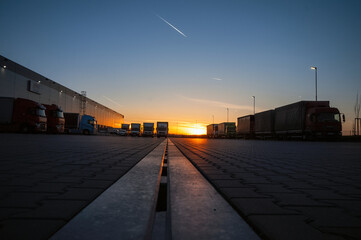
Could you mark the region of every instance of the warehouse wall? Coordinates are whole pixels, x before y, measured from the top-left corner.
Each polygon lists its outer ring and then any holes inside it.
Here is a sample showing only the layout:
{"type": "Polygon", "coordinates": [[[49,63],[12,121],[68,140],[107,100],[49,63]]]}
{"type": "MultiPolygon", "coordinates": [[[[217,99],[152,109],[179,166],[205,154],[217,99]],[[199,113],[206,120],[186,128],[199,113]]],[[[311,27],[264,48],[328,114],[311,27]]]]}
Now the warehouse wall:
{"type": "MultiPolygon", "coordinates": [[[[81,101],[82,95],[55,82],[20,65],[1,56],[0,57],[0,96],[3,97],[24,98],[39,102],[43,104],[55,104],[60,105],[64,112],[81,113],[81,101]]],[[[116,112],[86,97],[86,114],[93,116],[97,119],[99,125],[103,126],[120,128],[120,126],[124,121],[124,115],[116,112]]]]}

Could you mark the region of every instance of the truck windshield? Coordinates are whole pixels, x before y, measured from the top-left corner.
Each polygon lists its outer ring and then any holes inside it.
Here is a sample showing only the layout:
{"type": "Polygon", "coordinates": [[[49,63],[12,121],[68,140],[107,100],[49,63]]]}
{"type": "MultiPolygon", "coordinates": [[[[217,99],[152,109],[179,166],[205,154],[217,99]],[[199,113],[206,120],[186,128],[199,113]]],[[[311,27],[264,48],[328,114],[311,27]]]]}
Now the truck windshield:
{"type": "Polygon", "coordinates": [[[37,116],[46,117],[45,110],[43,109],[37,108],[36,110],[36,114],[37,116]]]}
{"type": "Polygon", "coordinates": [[[64,115],[62,111],[55,111],[53,112],[54,116],[54,117],[59,118],[64,118],[64,115]]]}
{"type": "Polygon", "coordinates": [[[96,126],[97,123],[96,120],[90,120],[87,122],[91,125],[96,126]]]}
{"type": "Polygon", "coordinates": [[[317,117],[317,121],[320,122],[340,122],[340,115],[337,113],[319,113],[317,117]]]}

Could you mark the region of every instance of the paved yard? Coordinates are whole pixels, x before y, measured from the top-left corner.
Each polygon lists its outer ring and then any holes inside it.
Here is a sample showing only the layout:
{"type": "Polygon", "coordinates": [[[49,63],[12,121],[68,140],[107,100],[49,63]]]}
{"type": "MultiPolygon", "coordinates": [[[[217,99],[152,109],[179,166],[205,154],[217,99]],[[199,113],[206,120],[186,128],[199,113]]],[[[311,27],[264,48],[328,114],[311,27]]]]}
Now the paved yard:
{"type": "Polygon", "coordinates": [[[251,141],[239,140],[211,139],[187,139],[171,138],[176,145],[201,172],[263,238],[273,240],[308,239],[361,239],[361,143],[313,142],[251,141]]]}
{"type": "Polygon", "coordinates": [[[165,139],[105,136],[58,135],[10,134],[0,134],[0,239],[46,239],[67,222],[82,209],[91,202],[106,189],[123,175],[165,139]]]}

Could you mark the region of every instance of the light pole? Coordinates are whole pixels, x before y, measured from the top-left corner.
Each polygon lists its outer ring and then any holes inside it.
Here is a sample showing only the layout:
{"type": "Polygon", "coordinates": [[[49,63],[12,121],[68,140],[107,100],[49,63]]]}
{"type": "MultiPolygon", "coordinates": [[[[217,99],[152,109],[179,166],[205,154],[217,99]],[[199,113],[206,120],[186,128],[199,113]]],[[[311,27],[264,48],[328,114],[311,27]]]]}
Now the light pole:
{"type": "Polygon", "coordinates": [[[311,66],[311,69],[314,70],[315,70],[315,84],[316,98],[316,102],[317,100],[317,67],[311,66]]]}
{"type": "Polygon", "coordinates": [[[255,116],[255,96],[251,96],[253,97],[253,109],[254,111],[253,110],[255,116]]]}
{"type": "Polygon", "coordinates": [[[227,123],[229,120],[229,108],[227,108],[227,123]]]}

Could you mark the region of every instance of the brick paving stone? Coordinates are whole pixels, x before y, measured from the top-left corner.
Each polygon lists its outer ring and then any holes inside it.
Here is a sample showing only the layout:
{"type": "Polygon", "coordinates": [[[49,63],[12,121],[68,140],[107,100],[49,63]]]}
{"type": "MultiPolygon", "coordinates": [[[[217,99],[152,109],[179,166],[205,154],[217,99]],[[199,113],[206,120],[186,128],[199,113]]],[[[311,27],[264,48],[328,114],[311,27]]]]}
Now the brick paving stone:
{"type": "Polygon", "coordinates": [[[345,200],[349,200],[356,199],[355,197],[343,195],[329,190],[330,189],[320,189],[316,190],[308,189],[302,189],[298,191],[305,193],[310,197],[314,199],[334,199],[345,200]]]}
{"type": "Polygon", "coordinates": [[[33,210],[33,208],[0,208],[0,223],[3,220],[10,218],[13,215],[29,211],[29,210],[33,210]]]}
{"type": "Polygon", "coordinates": [[[37,219],[41,218],[50,219],[60,219],[68,221],[81,209],[85,207],[88,203],[87,201],[75,200],[66,200],[68,201],[60,200],[43,200],[37,208],[30,211],[23,211],[22,213],[14,214],[11,217],[13,220],[14,218],[19,219],[31,219],[35,218],[37,219]]]}
{"type": "Polygon", "coordinates": [[[19,190],[16,192],[24,192],[43,193],[61,193],[65,191],[65,189],[70,185],[66,183],[51,183],[39,182],[33,186],[25,188],[21,189],[23,190],[19,190]]]}
{"type": "Polygon", "coordinates": [[[244,184],[242,184],[239,180],[235,179],[236,180],[216,180],[212,181],[217,187],[222,188],[232,187],[235,188],[244,186],[244,184]]]}
{"type": "Polygon", "coordinates": [[[356,216],[361,218],[361,201],[359,200],[344,200],[334,199],[330,199],[328,200],[323,200],[326,202],[334,205],[339,207],[349,212],[351,215],[356,216]]]}
{"type": "Polygon", "coordinates": [[[284,206],[332,206],[332,204],[328,204],[324,202],[314,200],[308,197],[304,194],[294,193],[280,193],[274,194],[270,193],[277,201],[279,205],[284,206]]]}
{"type": "Polygon", "coordinates": [[[267,184],[256,184],[254,185],[257,190],[255,191],[262,193],[299,193],[299,190],[294,190],[288,189],[283,186],[278,184],[269,183],[267,184]]]}
{"type": "Polygon", "coordinates": [[[0,207],[2,208],[6,207],[13,208],[19,207],[20,208],[34,208],[39,206],[40,200],[58,196],[58,194],[54,193],[42,193],[22,192],[15,192],[10,195],[0,200],[0,207]]]}
{"type": "Polygon", "coordinates": [[[113,181],[100,180],[96,180],[86,179],[85,181],[76,185],[73,185],[73,187],[78,188],[100,188],[102,189],[107,188],[114,183],[113,182],[113,181]]]}
{"type": "Polygon", "coordinates": [[[275,203],[274,199],[258,198],[234,198],[233,200],[232,198],[232,203],[239,209],[244,216],[255,215],[282,215],[286,214],[295,215],[299,215],[299,213],[293,210],[283,208],[279,206],[275,203]]]}
{"type": "Polygon", "coordinates": [[[60,226],[64,225],[66,222],[62,220],[48,219],[9,219],[11,220],[1,221],[0,224],[0,239],[9,240],[21,240],[48,239],[52,234],[58,230],[60,226]]]}
{"type": "Polygon", "coordinates": [[[325,234],[312,227],[305,222],[307,219],[301,216],[283,215],[254,215],[247,218],[257,229],[261,233],[260,235],[272,240],[306,240],[330,240],[343,239],[336,236],[325,234]]]}
{"type": "Polygon", "coordinates": [[[270,196],[258,193],[255,190],[255,188],[244,188],[246,187],[240,188],[230,188],[226,187],[224,188],[220,188],[220,191],[225,194],[226,197],[230,199],[235,198],[265,198],[270,197],[270,196]]]}
{"type": "Polygon", "coordinates": [[[361,239],[361,228],[357,227],[358,228],[349,228],[351,227],[345,228],[327,227],[320,227],[319,229],[323,232],[325,232],[331,234],[339,235],[344,237],[344,239],[353,240],[357,240],[361,239]]]}
{"type": "Polygon", "coordinates": [[[101,193],[105,190],[104,189],[94,188],[68,188],[64,193],[56,195],[57,196],[50,197],[47,199],[53,199],[72,200],[81,200],[90,201],[94,199],[101,193]]]}
{"type": "Polygon", "coordinates": [[[333,207],[288,207],[287,209],[294,210],[305,216],[309,217],[313,221],[309,224],[315,225],[317,227],[350,227],[352,228],[357,227],[361,228],[361,220],[355,217],[349,215],[348,213],[341,209],[333,207]]]}
{"type": "Polygon", "coordinates": [[[234,180],[236,179],[228,174],[207,174],[207,176],[209,179],[216,180],[234,180]]]}

